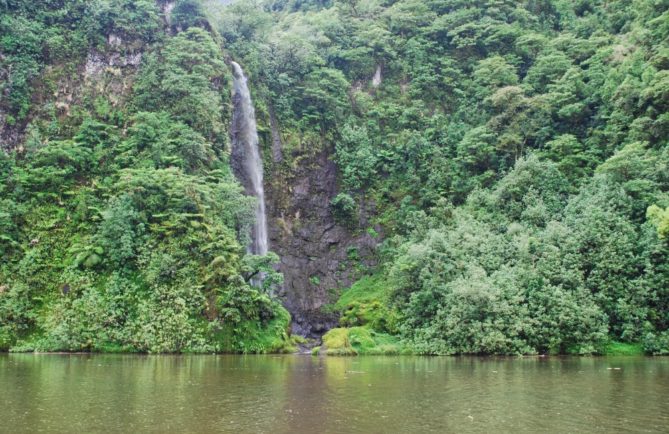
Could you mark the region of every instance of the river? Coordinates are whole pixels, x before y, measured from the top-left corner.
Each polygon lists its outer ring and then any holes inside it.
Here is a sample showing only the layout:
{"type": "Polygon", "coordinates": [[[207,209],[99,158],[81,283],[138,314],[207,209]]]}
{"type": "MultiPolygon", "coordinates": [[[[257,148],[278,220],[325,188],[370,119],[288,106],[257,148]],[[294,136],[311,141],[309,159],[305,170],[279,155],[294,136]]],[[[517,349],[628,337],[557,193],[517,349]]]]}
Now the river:
{"type": "Polygon", "coordinates": [[[0,432],[15,433],[57,432],[80,433],[192,432],[277,433],[350,433],[587,432],[669,432],[669,358],[619,357],[597,358],[558,357],[494,358],[454,357],[365,357],[349,358],[298,356],[185,356],[0,354],[0,432]]]}

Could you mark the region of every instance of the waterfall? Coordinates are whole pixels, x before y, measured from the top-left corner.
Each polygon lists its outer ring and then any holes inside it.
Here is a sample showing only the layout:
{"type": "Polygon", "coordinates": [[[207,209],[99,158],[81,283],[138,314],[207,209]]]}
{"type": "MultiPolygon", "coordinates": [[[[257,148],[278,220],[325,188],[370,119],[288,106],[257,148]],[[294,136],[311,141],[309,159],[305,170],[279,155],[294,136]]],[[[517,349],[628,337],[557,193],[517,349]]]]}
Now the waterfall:
{"type": "Polygon", "coordinates": [[[379,87],[382,81],[382,76],[381,65],[377,65],[377,67],[374,75],[372,80],[372,84],[374,88],[375,88],[379,87]]]}
{"type": "Polygon", "coordinates": [[[264,255],[268,252],[268,239],[263,182],[263,168],[258,145],[259,141],[257,132],[255,114],[247,84],[247,79],[239,64],[232,62],[233,72],[233,85],[232,146],[233,158],[236,157],[237,173],[245,186],[247,193],[255,196],[258,200],[255,212],[255,221],[252,233],[252,243],[248,248],[249,254],[264,255]]]}

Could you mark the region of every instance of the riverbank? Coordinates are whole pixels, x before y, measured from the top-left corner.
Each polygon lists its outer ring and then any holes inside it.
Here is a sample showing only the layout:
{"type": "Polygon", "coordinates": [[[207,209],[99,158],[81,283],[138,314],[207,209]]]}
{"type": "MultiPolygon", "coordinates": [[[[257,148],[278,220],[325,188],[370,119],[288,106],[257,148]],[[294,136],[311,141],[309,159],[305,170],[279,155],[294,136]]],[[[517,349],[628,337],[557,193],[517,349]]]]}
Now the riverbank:
{"type": "MultiPolygon", "coordinates": [[[[281,351],[267,352],[251,352],[247,353],[237,352],[176,352],[154,353],[137,351],[129,349],[122,350],[118,347],[106,347],[102,350],[80,351],[40,351],[25,349],[0,349],[0,354],[76,355],[104,354],[147,355],[157,354],[170,355],[242,355],[246,354],[267,355],[292,355],[333,356],[377,356],[381,355],[392,356],[444,356],[437,354],[422,354],[415,352],[395,336],[376,332],[362,327],[333,329],[324,335],[320,346],[317,341],[297,337],[291,340],[292,345],[281,351]]],[[[602,347],[601,351],[590,354],[558,353],[554,354],[451,354],[447,356],[462,357],[473,356],[488,357],[567,356],[594,356],[598,357],[615,356],[655,356],[651,353],[646,351],[641,343],[632,343],[610,342],[602,347]]]]}

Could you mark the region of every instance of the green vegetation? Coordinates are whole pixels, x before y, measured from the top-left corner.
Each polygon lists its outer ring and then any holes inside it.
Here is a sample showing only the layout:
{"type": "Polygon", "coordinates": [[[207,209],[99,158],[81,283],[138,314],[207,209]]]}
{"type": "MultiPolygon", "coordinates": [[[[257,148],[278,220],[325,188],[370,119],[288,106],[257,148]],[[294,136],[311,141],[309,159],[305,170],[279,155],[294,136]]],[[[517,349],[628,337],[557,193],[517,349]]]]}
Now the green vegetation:
{"type": "MultiPolygon", "coordinates": [[[[665,2],[630,0],[618,2],[555,0],[547,1],[363,0],[359,1],[271,1],[254,4],[239,2],[218,12],[216,22],[232,53],[247,66],[257,94],[276,114],[287,140],[286,169],[320,150],[333,150],[340,176],[340,191],[330,202],[337,220],[355,231],[359,206],[372,202],[385,239],[379,250],[380,266],[342,295],[335,308],[341,312],[341,325],[394,334],[418,354],[460,354],[605,353],[620,350],[611,341],[656,354],[665,353],[669,321],[669,246],[666,235],[666,210],[669,203],[669,124],[667,120],[669,10],[665,2]]],[[[333,351],[352,352],[345,330],[329,333],[333,351]]]]}
{"type": "Polygon", "coordinates": [[[184,21],[185,1],[174,10],[181,29],[172,33],[164,25],[158,5],[148,1],[88,1],[2,3],[3,52],[17,46],[15,53],[2,58],[10,78],[3,86],[10,96],[4,109],[14,120],[30,119],[25,142],[0,158],[0,190],[3,205],[0,214],[0,349],[17,351],[190,352],[270,352],[291,350],[288,312],[268,294],[282,278],[273,268],[277,256],[254,257],[244,253],[253,216],[254,199],[244,196],[228,165],[226,114],[228,72],[216,38],[196,20],[184,21]],[[133,86],[116,94],[96,94],[99,83],[69,82],[61,75],[85,61],[87,53],[101,50],[101,56],[125,56],[136,51],[144,54],[136,70],[126,71],[133,86]],[[69,102],[69,116],[44,117],[39,99],[50,99],[48,87],[65,84],[79,88],[69,102]],[[262,289],[251,286],[248,281],[259,271],[267,275],[262,289]],[[54,57],[49,47],[55,37],[63,51],[75,54],[54,57]],[[106,42],[113,37],[120,39],[121,51],[106,42]],[[37,48],[26,45],[25,38],[31,38],[37,48]],[[29,80],[25,70],[37,77],[41,80],[29,80]],[[35,28],[32,36],[20,27],[35,28]],[[26,96],[32,92],[38,92],[31,102],[26,96]],[[58,78],[49,85],[50,75],[58,78]]]}
{"type": "MultiPolygon", "coordinates": [[[[412,352],[424,354],[598,354],[669,354],[669,26],[669,10],[665,1],[548,0],[544,1],[478,0],[265,0],[220,6],[219,2],[177,1],[168,24],[161,9],[165,2],[116,0],[0,1],[0,58],[2,137],[25,133],[0,160],[0,349],[40,350],[268,352],[289,349],[289,315],[271,295],[282,278],[274,270],[276,254],[258,259],[244,253],[254,208],[229,170],[229,73],[224,62],[229,56],[242,64],[250,79],[264,151],[270,150],[270,113],[281,128],[283,160],[267,162],[268,183],[307,166],[325,152],[337,164],[339,184],[328,205],[337,222],[352,232],[379,240],[378,266],[342,294],[334,306],[341,314],[340,326],[323,337],[328,355],[412,352]],[[248,280],[260,270],[268,275],[263,288],[252,287],[248,280]],[[129,60],[96,67],[96,56],[129,60]],[[371,208],[371,220],[357,227],[371,208]],[[129,61],[142,54],[138,66],[129,61]]],[[[347,252],[351,262],[361,263],[360,250],[354,247],[347,252]]],[[[313,287],[327,280],[309,275],[313,287]]]]}
{"type": "Polygon", "coordinates": [[[367,326],[374,330],[390,333],[397,333],[398,314],[389,307],[390,301],[388,290],[390,284],[379,275],[364,277],[343,293],[335,305],[335,309],[341,312],[340,325],[344,327],[367,326]]]}
{"type": "Polygon", "coordinates": [[[364,327],[353,327],[349,328],[337,328],[329,330],[323,337],[323,346],[312,353],[317,356],[324,348],[327,355],[345,356],[350,355],[394,355],[402,353],[405,350],[397,338],[388,334],[377,332],[371,329],[364,327]]]}
{"type": "Polygon", "coordinates": [[[616,342],[611,342],[604,347],[603,353],[607,355],[617,355],[630,356],[639,355],[643,354],[644,350],[642,344],[635,344],[616,342]]]}

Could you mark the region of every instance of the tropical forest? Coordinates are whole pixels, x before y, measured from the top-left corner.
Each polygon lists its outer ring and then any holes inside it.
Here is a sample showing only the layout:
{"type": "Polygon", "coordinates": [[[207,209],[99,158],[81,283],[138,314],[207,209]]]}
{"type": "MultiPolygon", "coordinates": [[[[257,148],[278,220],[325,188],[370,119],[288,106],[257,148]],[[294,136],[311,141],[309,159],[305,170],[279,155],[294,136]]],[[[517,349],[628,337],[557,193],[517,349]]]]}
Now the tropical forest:
{"type": "Polygon", "coordinates": [[[665,0],[157,0],[0,0],[0,350],[15,352],[192,353],[307,353],[315,355],[544,355],[669,354],[669,3],[665,0]]]}

